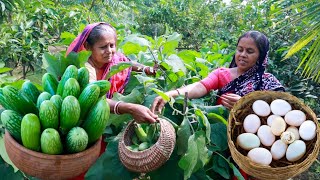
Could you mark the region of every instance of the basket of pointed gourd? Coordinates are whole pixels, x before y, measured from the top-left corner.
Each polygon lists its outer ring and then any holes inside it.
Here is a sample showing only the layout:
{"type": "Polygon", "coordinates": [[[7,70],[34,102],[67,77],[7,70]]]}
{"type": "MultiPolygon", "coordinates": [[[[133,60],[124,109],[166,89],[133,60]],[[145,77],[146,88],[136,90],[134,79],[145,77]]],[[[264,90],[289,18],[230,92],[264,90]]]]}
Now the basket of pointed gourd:
{"type": "Polygon", "coordinates": [[[320,141],[320,134],[319,125],[315,114],[312,110],[296,97],[288,93],[271,91],[255,91],[241,98],[230,111],[228,129],[228,143],[232,157],[242,170],[258,179],[288,179],[297,175],[308,169],[318,156],[320,141]]]}
{"type": "Polygon", "coordinates": [[[149,172],[155,170],[163,165],[170,157],[172,153],[175,146],[176,138],[175,130],[171,123],[159,117],[159,122],[151,124],[138,124],[133,121],[129,122],[123,133],[123,134],[119,142],[119,146],[118,150],[120,159],[123,165],[130,171],[144,173],[149,172]]]}

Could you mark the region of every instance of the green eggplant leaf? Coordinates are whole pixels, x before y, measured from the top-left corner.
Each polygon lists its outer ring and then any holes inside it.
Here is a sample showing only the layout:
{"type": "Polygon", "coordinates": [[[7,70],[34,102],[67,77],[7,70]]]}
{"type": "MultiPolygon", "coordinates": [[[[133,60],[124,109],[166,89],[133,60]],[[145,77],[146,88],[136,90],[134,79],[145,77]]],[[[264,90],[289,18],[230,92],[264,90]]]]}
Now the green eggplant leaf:
{"type": "Polygon", "coordinates": [[[223,151],[228,149],[227,132],[227,128],[225,124],[221,123],[213,123],[215,124],[211,124],[211,134],[210,138],[211,140],[211,144],[214,144],[215,149],[219,151],[223,151]]]}
{"type": "Polygon", "coordinates": [[[201,168],[203,168],[208,159],[208,150],[206,146],[205,133],[204,131],[196,131],[195,134],[191,135],[188,141],[188,149],[186,153],[181,158],[178,164],[180,168],[184,170],[184,179],[186,179],[190,178],[191,174],[195,172],[201,168]]]}
{"type": "Polygon", "coordinates": [[[46,69],[48,73],[52,74],[53,75],[59,80],[62,76],[66,68],[70,65],[75,65],[77,68],[84,67],[86,62],[87,62],[92,52],[88,51],[82,51],[78,53],[74,52],[70,52],[66,58],[65,53],[66,52],[61,52],[54,55],[48,54],[50,53],[45,53],[43,54],[42,63],[43,63],[42,68],[46,69]]]}
{"type": "Polygon", "coordinates": [[[210,137],[211,131],[210,124],[207,118],[200,109],[196,109],[195,111],[195,115],[197,115],[199,117],[201,126],[203,126],[205,128],[206,136],[207,141],[210,141],[210,137]]]}
{"type": "Polygon", "coordinates": [[[229,163],[224,159],[220,156],[218,155],[214,155],[212,158],[212,169],[226,179],[230,179],[231,175],[230,174],[230,170],[229,163]]]}
{"type": "Polygon", "coordinates": [[[106,78],[107,79],[108,79],[119,72],[132,66],[132,63],[130,62],[121,62],[117,64],[112,66],[110,69],[110,70],[106,78]]]}

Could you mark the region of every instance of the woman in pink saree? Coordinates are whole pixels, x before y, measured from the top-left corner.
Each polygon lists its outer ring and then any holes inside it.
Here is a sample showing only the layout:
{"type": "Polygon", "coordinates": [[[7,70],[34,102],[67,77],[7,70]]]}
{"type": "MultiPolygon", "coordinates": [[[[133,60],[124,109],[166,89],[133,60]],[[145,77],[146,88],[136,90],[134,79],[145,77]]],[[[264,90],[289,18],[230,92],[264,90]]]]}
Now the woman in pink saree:
{"type": "MultiPolygon", "coordinates": [[[[111,67],[121,62],[129,62],[130,60],[123,54],[116,51],[116,46],[117,38],[116,31],[110,24],[102,22],[87,25],[81,34],[78,35],[75,39],[70,45],[67,50],[67,56],[71,51],[78,52],[85,50],[91,51],[92,53],[85,65],[89,71],[90,77],[90,82],[94,81],[101,80],[106,78],[109,72],[111,67]]],[[[115,92],[123,93],[125,87],[129,80],[131,71],[144,71],[148,75],[154,74],[150,67],[137,63],[133,63],[132,67],[125,69],[108,79],[111,84],[111,87],[109,91],[106,95],[109,103],[111,112],[118,114],[128,113],[132,115],[135,120],[139,122],[151,122],[151,123],[156,121],[157,115],[151,112],[147,107],[137,104],[127,103],[118,101],[118,102],[111,100],[112,96],[115,92]]]]}
{"type": "MultiPolygon", "coordinates": [[[[67,49],[67,56],[71,51],[78,52],[85,50],[93,52],[84,66],[89,70],[90,82],[99,80],[106,79],[111,67],[121,62],[129,62],[130,60],[123,54],[116,51],[116,43],[117,39],[116,30],[109,24],[102,22],[87,25],[81,34],[79,34],[67,49]]],[[[132,67],[125,69],[109,78],[108,80],[111,84],[111,88],[107,94],[107,100],[110,106],[110,111],[115,114],[123,114],[127,113],[132,115],[133,119],[137,122],[146,122],[155,123],[158,116],[151,112],[150,109],[142,105],[117,101],[110,99],[115,92],[123,93],[125,87],[129,80],[131,71],[142,71],[149,75],[153,75],[154,73],[150,67],[134,62],[132,67]]],[[[72,179],[74,180],[83,180],[86,172],[72,179]]],[[[107,144],[103,141],[102,142],[100,154],[104,152],[107,144]]]]}

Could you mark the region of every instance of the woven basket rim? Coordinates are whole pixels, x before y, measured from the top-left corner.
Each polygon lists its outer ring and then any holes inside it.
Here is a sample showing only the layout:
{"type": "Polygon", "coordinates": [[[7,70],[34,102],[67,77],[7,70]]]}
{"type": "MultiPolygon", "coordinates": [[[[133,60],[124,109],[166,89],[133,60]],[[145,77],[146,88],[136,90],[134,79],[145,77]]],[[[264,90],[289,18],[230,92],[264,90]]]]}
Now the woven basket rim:
{"type": "MultiPolygon", "coordinates": [[[[228,145],[231,152],[231,156],[241,169],[242,169],[247,173],[257,178],[266,179],[274,179],[281,178],[286,179],[293,177],[302,172],[311,166],[312,162],[314,162],[319,154],[320,138],[320,134],[319,123],[314,112],[306,105],[296,97],[286,92],[264,91],[255,91],[242,97],[234,106],[231,110],[229,116],[229,121],[227,131],[228,145]],[[247,157],[240,152],[238,150],[232,138],[233,136],[233,129],[236,123],[237,118],[235,117],[238,111],[245,106],[241,103],[244,103],[255,100],[265,96],[270,96],[267,98],[276,99],[282,99],[287,100],[289,99],[301,107],[305,112],[317,126],[314,146],[312,146],[312,153],[304,155],[304,159],[300,162],[295,164],[294,163],[286,166],[280,167],[274,167],[263,165],[258,164],[253,162],[247,157]],[[277,173],[277,177],[273,177],[275,173],[277,173]]],[[[247,107],[251,107],[247,103],[247,107]]]]}
{"type": "Polygon", "coordinates": [[[26,148],[15,140],[6,129],[5,132],[5,140],[11,141],[14,146],[19,149],[23,152],[31,155],[32,156],[40,158],[53,159],[51,160],[58,159],[64,160],[78,158],[84,156],[85,156],[92,151],[101,143],[102,137],[102,136],[93,144],[88,148],[83,151],[77,153],[69,154],[65,154],[55,155],[47,154],[31,150],[26,148]]]}

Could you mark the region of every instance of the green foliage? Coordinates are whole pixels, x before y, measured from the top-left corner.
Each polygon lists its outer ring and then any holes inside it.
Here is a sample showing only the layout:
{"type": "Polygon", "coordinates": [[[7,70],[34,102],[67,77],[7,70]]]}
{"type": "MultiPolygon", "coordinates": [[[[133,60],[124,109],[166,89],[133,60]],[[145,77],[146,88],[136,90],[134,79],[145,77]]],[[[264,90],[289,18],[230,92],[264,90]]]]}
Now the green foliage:
{"type": "MultiPolygon", "coordinates": [[[[53,73],[58,78],[69,63],[81,66],[91,54],[85,52],[65,57],[65,51],[53,55],[47,52],[48,46],[60,46],[65,49],[84,28],[89,23],[104,21],[112,24],[117,30],[118,35],[117,48],[132,60],[150,66],[159,65],[156,75],[147,77],[144,73],[133,72],[123,95],[115,94],[113,99],[142,104],[149,107],[157,95],[165,96],[163,92],[196,82],[205,77],[215,68],[228,65],[234,53],[237,39],[242,33],[252,29],[264,32],[270,40],[271,49],[269,53],[270,61],[268,71],[274,74],[285,87],[287,91],[300,98],[319,115],[320,93],[319,83],[311,82],[311,77],[316,78],[319,71],[317,61],[309,61],[311,56],[318,57],[318,13],[319,4],[314,1],[262,1],[231,1],[229,5],[221,1],[188,0],[160,1],[94,1],[82,0],[72,1],[68,0],[58,1],[47,0],[45,1],[31,1],[25,4],[13,3],[14,8],[3,8],[2,3],[11,1],[0,1],[0,14],[5,15],[0,17],[8,23],[1,23],[0,36],[0,53],[4,55],[0,59],[6,64],[0,68],[2,85],[13,82],[21,85],[21,81],[14,82],[18,79],[8,74],[10,70],[20,66],[26,67],[24,74],[33,69],[50,66],[47,71],[53,73]],[[304,62],[299,68],[305,68],[304,73],[300,70],[293,71],[300,62],[304,62]],[[286,61],[281,61],[289,52],[294,54],[286,61]],[[303,78],[299,75],[305,75],[310,78],[303,78]],[[291,50],[289,47],[297,42],[291,50]]],[[[152,179],[228,179],[234,175],[242,179],[240,172],[229,159],[226,132],[228,111],[220,106],[215,106],[215,92],[211,92],[208,96],[194,100],[186,100],[181,97],[170,99],[162,114],[180,126],[177,130],[177,142],[175,150],[167,163],[155,171],[145,174],[152,179]]],[[[128,172],[119,161],[117,151],[117,137],[108,144],[107,150],[90,169],[86,176],[89,179],[104,179],[112,177],[118,179],[133,179],[139,175],[128,172]]],[[[111,115],[112,123],[105,131],[107,135],[116,136],[125,126],[127,121],[133,118],[129,115],[111,115]]],[[[111,74],[115,73],[126,67],[130,67],[131,63],[123,63],[111,69],[111,74]]],[[[0,161],[0,171],[11,177],[11,171],[6,164],[4,171],[0,161]]]]}
{"type": "Polygon", "coordinates": [[[65,52],[52,55],[48,53],[44,53],[42,63],[43,61],[43,68],[47,70],[47,72],[55,76],[55,77],[58,81],[62,77],[63,73],[68,66],[71,65],[75,65],[77,68],[84,67],[85,62],[87,62],[91,54],[91,52],[87,51],[82,51],[78,53],[72,52],[70,52],[66,58],[65,53],[65,52]]]}
{"type": "Polygon", "coordinates": [[[179,167],[183,169],[184,171],[184,179],[189,179],[191,175],[194,171],[195,172],[204,166],[207,160],[208,156],[207,152],[205,136],[205,132],[201,131],[197,131],[197,132],[189,137],[188,144],[188,149],[185,155],[180,159],[179,163],[179,167]]]}
{"type": "Polygon", "coordinates": [[[311,43],[311,47],[307,51],[303,58],[300,62],[298,69],[304,67],[303,70],[302,75],[307,78],[312,77],[313,80],[320,83],[320,66],[319,62],[320,50],[320,23],[314,20],[320,18],[320,3],[317,1],[307,1],[309,2],[297,3],[289,7],[289,10],[297,10],[300,12],[293,15],[290,19],[293,19],[293,22],[290,23],[303,22],[306,26],[303,28],[307,28],[307,33],[291,46],[288,52],[284,58],[286,59],[292,56],[299,51],[304,47],[311,43]]]}
{"type": "Polygon", "coordinates": [[[138,175],[136,174],[128,171],[122,164],[119,158],[118,149],[119,137],[113,137],[108,143],[107,148],[108,150],[103,153],[95,163],[88,171],[85,176],[85,179],[102,180],[107,178],[110,179],[120,179],[127,180],[132,179],[138,175]]]}

